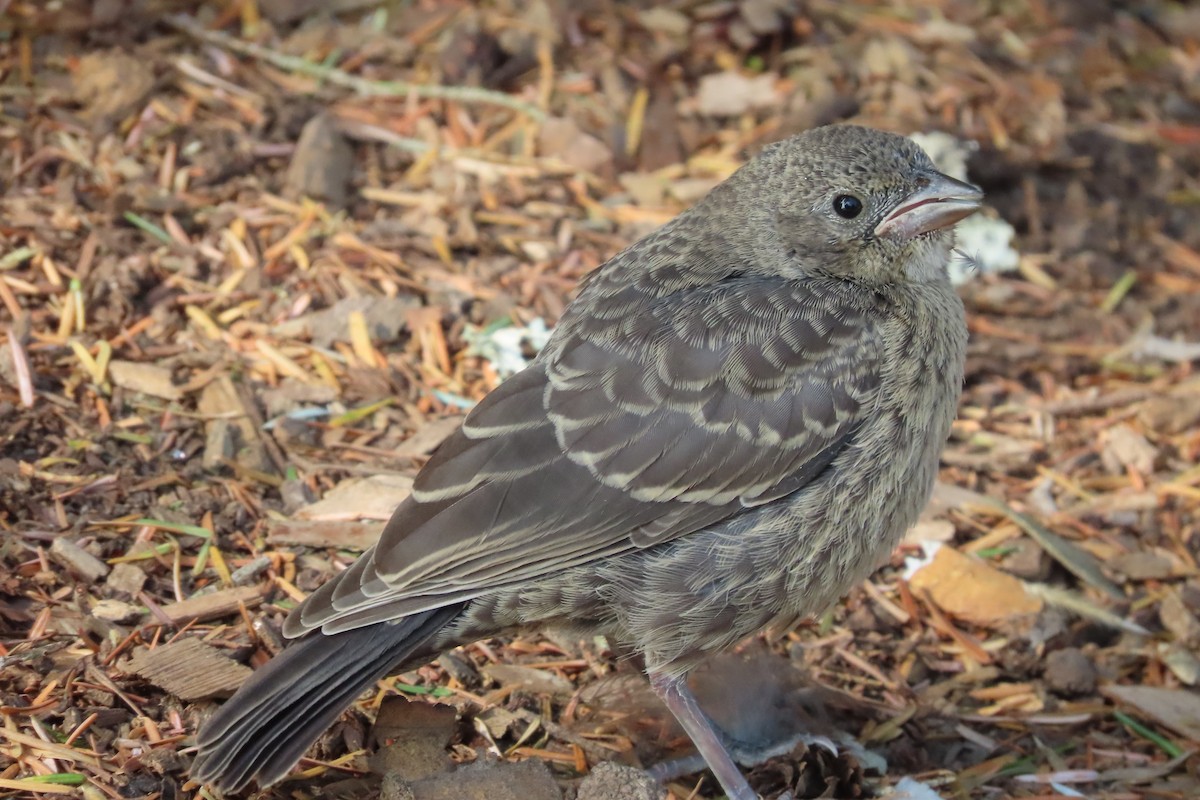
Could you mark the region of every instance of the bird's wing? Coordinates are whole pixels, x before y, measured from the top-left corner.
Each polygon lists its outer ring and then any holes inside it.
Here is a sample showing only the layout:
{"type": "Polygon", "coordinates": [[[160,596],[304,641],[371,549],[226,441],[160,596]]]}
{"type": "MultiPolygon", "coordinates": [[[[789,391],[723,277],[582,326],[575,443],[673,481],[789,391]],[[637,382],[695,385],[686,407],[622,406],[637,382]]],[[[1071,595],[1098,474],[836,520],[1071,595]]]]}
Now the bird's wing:
{"type": "Polygon", "coordinates": [[[284,628],[290,637],[321,627],[327,634],[438,607],[614,554],[671,540],[793,492],[815,478],[848,443],[879,392],[880,343],[870,303],[840,282],[734,278],[715,285],[678,291],[649,301],[621,291],[578,305],[582,310],[565,316],[552,343],[537,362],[487,395],[416,477],[413,495],[396,510],[377,545],[349,569],[314,594],[284,628]]]}

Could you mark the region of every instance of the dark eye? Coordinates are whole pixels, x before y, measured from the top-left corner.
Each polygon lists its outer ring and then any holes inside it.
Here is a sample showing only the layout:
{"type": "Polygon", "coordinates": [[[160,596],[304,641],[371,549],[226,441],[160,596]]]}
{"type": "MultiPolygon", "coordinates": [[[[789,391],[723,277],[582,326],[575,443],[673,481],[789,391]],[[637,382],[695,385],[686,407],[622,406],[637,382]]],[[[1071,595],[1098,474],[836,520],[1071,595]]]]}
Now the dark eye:
{"type": "Polygon", "coordinates": [[[858,216],[863,210],[863,204],[861,200],[851,195],[842,194],[835,197],[833,201],[833,210],[840,216],[847,219],[852,219],[858,216]]]}

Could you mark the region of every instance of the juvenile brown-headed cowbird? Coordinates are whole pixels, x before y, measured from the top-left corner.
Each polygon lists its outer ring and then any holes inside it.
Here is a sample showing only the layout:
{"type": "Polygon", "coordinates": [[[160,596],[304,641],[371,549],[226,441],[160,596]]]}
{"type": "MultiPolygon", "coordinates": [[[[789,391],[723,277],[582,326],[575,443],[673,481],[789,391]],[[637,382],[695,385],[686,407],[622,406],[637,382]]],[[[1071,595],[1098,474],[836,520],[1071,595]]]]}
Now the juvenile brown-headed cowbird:
{"type": "Polygon", "coordinates": [[[411,669],[451,647],[525,626],[560,626],[586,636],[602,633],[642,658],[653,688],[683,725],[729,798],[756,797],[684,682],[694,665],[779,619],[821,612],[879,564],[927,502],[960,393],[966,337],[963,308],[946,275],[955,223],[980,207],[980,191],[937,172],[922,150],[905,138],[860,127],[831,125],[771,145],[687,212],[611,259],[586,279],[535,362],[488,394],[432,456],[374,547],[294,610],[283,627],[292,643],[258,672],[201,729],[192,776],[227,791],[280,780],[309,746],[363,690],[390,672],[411,669]]]}

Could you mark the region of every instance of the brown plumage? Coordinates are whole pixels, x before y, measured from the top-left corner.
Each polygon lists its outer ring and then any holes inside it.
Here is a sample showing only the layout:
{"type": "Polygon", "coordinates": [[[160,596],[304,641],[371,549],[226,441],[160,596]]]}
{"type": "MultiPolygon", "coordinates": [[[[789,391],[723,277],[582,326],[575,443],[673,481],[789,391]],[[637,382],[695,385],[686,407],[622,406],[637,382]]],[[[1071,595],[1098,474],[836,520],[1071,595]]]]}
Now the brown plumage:
{"type": "Polygon", "coordinates": [[[294,611],[283,629],[294,642],[261,670],[202,728],[193,776],[227,790],[277,781],[362,690],[389,672],[411,668],[450,647],[524,626],[549,625],[605,636],[642,656],[653,685],[682,723],[731,799],[755,798],[682,681],[704,657],[760,630],[777,618],[819,613],[873,569],[917,516],[928,497],[959,395],[966,337],[962,306],[946,276],[954,222],[979,208],[979,190],[937,173],[925,153],[905,138],[853,126],[831,126],[772,145],[686,213],[608,261],[587,280],[536,360],[481,401],[417,476],[412,496],[395,511],[378,544],[294,611]]]}

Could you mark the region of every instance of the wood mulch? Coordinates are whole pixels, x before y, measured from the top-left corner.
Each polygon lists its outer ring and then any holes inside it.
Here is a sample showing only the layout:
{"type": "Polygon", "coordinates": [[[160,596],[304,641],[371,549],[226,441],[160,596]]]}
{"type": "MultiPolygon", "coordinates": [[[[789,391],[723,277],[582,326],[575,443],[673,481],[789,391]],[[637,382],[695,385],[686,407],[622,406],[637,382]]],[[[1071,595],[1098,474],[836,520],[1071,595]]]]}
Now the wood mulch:
{"type": "MultiPolygon", "coordinates": [[[[785,707],[821,734],[860,742],[837,757],[801,744],[750,772],[766,795],[870,797],[909,777],[949,798],[1200,797],[1200,521],[1200,13],[1188,4],[1017,0],[1008,4],[731,0],[644,2],[161,0],[0,0],[0,18],[0,797],[59,795],[102,798],[209,796],[185,775],[197,722],[279,646],[278,626],[288,610],[369,543],[423,461],[468,408],[535,349],[587,271],[693,202],[765,143],[812,126],[845,119],[908,133],[938,129],[971,144],[966,170],[987,191],[991,217],[1015,228],[1016,270],[976,276],[962,287],[972,333],[967,384],[932,508],[890,563],[827,616],[753,643],[700,677],[715,716],[753,741],[785,707]]],[[[482,642],[386,683],[324,737],[298,775],[266,796],[310,796],[326,782],[392,771],[367,731],[378,716],[382,741],[420,740],[449,761],[540,761],[567,796],[599,761],[653,764],[684,742],[608,644],[529,637],[482,642]],[[397,694],[453,708],[433,721],[395,711],[397,694]]],[[[674,799],[719,797],[711,781],[694,774],[669,785],[674,799]]],[[[496,798],[523,784],[498,771],[496,798]]]]}

